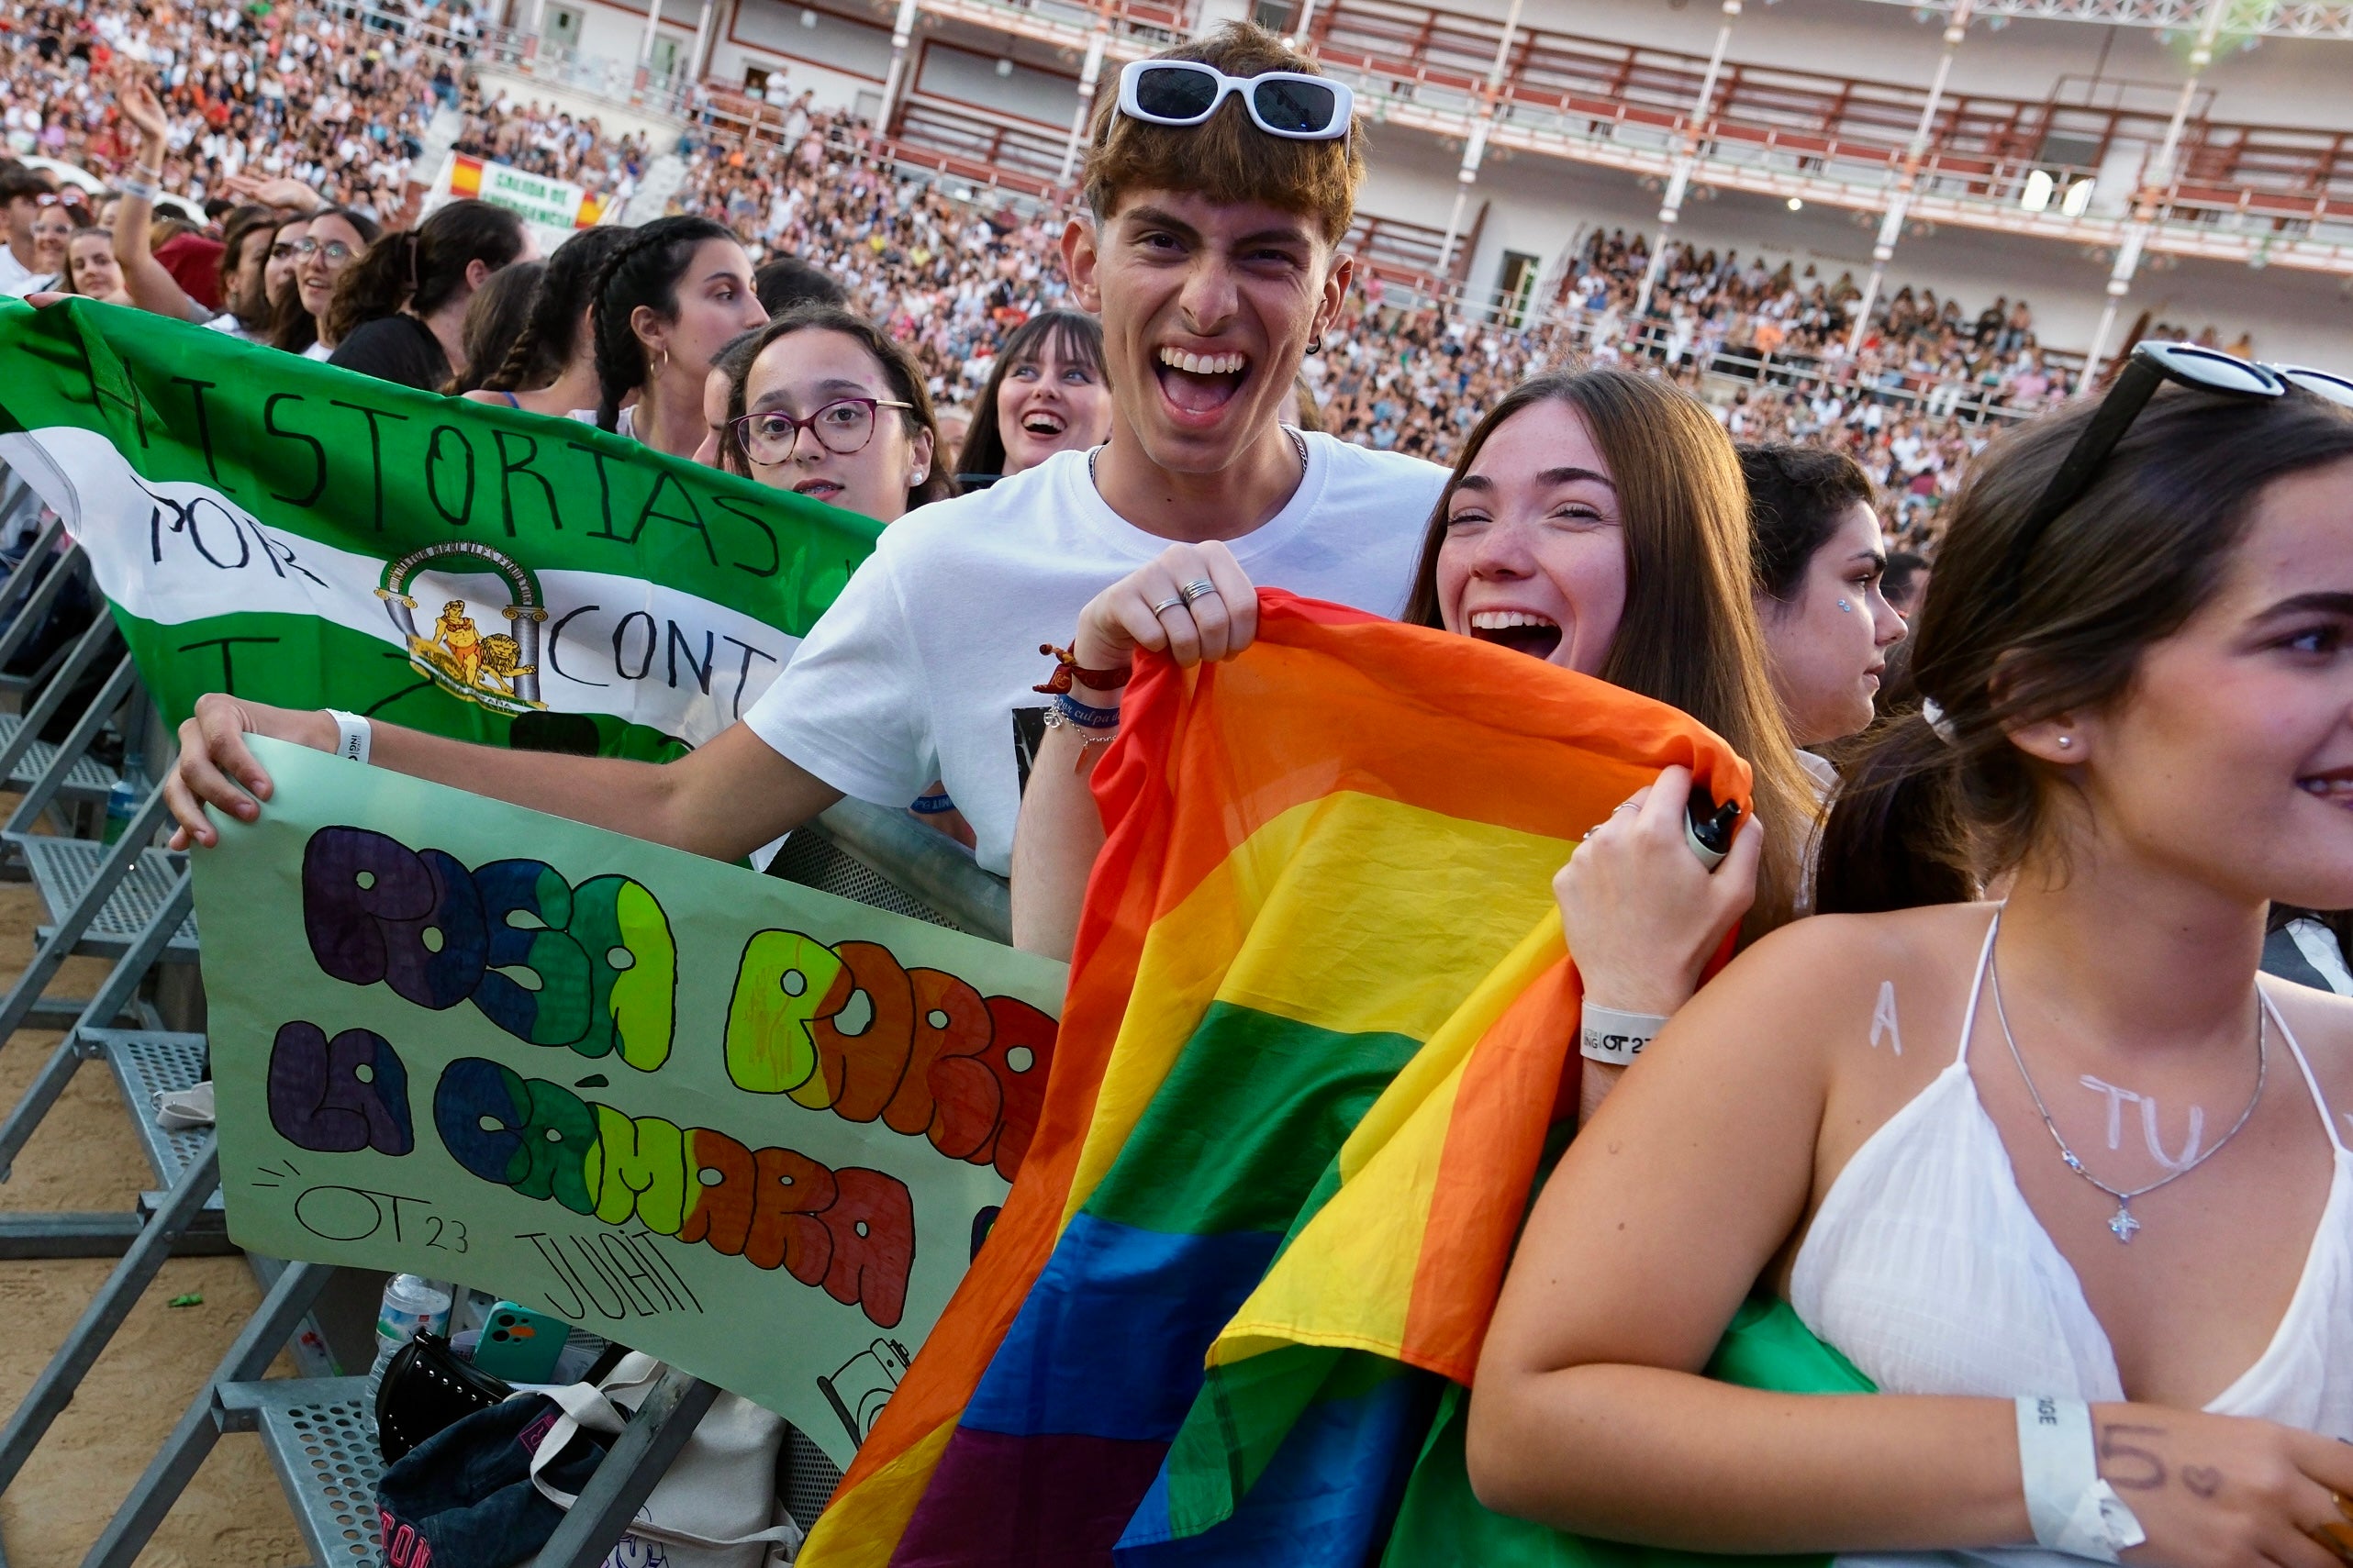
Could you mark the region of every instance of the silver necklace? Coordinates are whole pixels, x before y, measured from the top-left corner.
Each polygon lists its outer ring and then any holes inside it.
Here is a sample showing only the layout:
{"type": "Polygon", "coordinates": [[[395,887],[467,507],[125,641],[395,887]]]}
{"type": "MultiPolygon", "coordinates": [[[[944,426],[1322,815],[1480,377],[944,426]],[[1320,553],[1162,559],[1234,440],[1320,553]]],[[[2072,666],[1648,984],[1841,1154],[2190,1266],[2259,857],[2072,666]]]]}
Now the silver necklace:
{"type": "MultiPolygon", "coordinates": [[[[1309,454],[1303,435],[1298,429],[1288,427],[1281,427],[1290,439],[1299,463],[1303,482],[1309,464],[1309,454]]],[[[1099,484],[1097,477],[1097,464],[1105,447],[1099,446],[1089,450],[1087,462],[1090,484],[1099,492],[1099,484]]]]}
{"type": "MultiPolygon", "coordinates": [[[[2130,1203],[2190,1173],[2220,1151],[2246,1126],[2262,1099],[2268,1071],[2268,1017],[2259,991],[2257,997],[2258,1075],[2253,1096],[2234,1125],[2220,1140],[2179,1169],[2152,1183],[2128,1192],[2113,1187],[2091,1173],[2060,1134],[2027,1069],[2006,1017],[1995,955],[1989,951],[1988,967],[1997,1015],[2006,1042],[2026,1088],[2065,1164],[2091,1185],[2118,1201],[2119,1207],[2106,1225],[2120,1243],[2129,1243],[2144,1224],[2130,1211],[2130,1203]]],[[[2001,917],[1998,910],[1990,941],[1997,941],[2001,917]]]]}

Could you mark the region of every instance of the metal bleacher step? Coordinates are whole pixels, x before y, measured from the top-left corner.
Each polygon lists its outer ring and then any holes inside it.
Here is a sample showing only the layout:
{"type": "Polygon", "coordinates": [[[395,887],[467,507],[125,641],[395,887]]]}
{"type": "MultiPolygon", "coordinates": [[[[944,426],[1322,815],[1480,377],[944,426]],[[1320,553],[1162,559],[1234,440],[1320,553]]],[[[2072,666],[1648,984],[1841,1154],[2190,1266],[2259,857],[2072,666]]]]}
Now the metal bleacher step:
{"type": "MultiPolygon", "coordinates": [[[[154,1093],[184,1090],[201,1083],[206,1040],[203,1034],[88,1029],[82,1031],[81,1039],[108,1063],[124,1095],[128,1115],[161,1187],[169,1189],[203,1153],[208,1133],[206,1129],[167,1129],[156,1120],[154,1093]]],[[[217,1191],[205,1207],[215,1212],[222,1207],[217,1191]]]]}
{"type": "MultiPolygon", "coordinates": [[[[105,905],[73,950],[76,954],[119,959],[168,896],[184,863],[184,855],[159,849],[148,849],[105,905]]],[[[61,911],[68,910],[94,879],[110,847],[99,841],[12,831],[0,836],[22,859],[52,921],[61,911]]],[[[200,956],[195,921],[193,912],[164,949],[161,962],[192,963],[200,956]]],[[[47,924],[37,929],[39,940],[46,940],[55,928],[47,924]]]]}
{"type": "Polygon", "coordinates": [[[362,1420],[364,1377],[262,1380],[216,1385],[215,1418],[224,1432],[259,1432],[318,1568],[378,1568],[381,1544],[374,1493],[382,1467],[374,1444],[362,1420]]]}
{"type": "MultiPolygon", "coordinates": [[[[67,801],[104,803],[119,777],[117,771],[85,754],[73,762],[57,795],[67,801]]],[[[36,740],[29,743],[6,784],[14,790],[28,787],[47,772],[55,760],[56,749],[50,742],[36,740]]],[[[24,721],[21,714],[0,714],[0,749],[17,740],[24,721]]]]}
{"type": "MultiPolygon", "coordinates": [[[[155,1030],[84,1029],[80,1037],[89,1053],[104,1056],[124,1096],[127,1113],[161,1187],[168,1191],[204,1153],[207,1129],[169,1129],[157,1123],[154,1098],[156,1092],[185,1090],[202,1081],[206,1042],[205,1035],[155,1030]]],[[[317,1379],[332,1375],[337,1364],[314,1314],[306,1316],[287,1348],[302,1377],[317,1379]]],[[[274,1283],[284,1262],[257,1254],[246,1257],[264,1292],[274,1283]]],[[[217,1190],[206,1204],[203,1229],[225,1229],[222,1195],[217,1190]]],[[[162,1194],[142,1194],[142,1210],[152,1211],[162,1202],[162,1194]]]]}

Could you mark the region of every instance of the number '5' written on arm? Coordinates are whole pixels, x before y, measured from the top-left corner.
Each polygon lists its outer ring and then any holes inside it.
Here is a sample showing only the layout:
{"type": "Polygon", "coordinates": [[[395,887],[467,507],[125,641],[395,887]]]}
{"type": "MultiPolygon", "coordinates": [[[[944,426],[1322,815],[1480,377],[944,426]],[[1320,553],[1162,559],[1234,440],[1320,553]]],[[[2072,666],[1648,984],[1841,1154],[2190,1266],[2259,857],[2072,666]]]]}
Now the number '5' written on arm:
{"type": "MultiPolygon", "coordinates": [[[[493,1024],[521,1040],[653,1072],[669,1059],[675,1027],[677,951],[666,916],[650,890],[625,875],[601,875],[574,885],[544,862],[514,858],[469,868],[440,849],[413,850],[380,831],[339,826],[315,832],[306,849],[302,873],[307,939],[323,973],[356,985],[384,984],[410,1003],[439,1011],[470,999],[493,1024]],[[529,986],[505,972],[520,970],[538,982],[529,986]]],[[[1042,1101],[1057,1027],[1050,1015],[1012,996],[985,996],[968,982],[940,970],[905,967],[881,944],[853,940],[831,946],[793,931],[755,932],[742,953],[729,1010],[723,1055],[730,1080],[747,1093],[786,1095],[800,1105],[927,1140],[949,1158],[996,1167],[1009,1181],[1025,1152],[1042,1101]]]]}

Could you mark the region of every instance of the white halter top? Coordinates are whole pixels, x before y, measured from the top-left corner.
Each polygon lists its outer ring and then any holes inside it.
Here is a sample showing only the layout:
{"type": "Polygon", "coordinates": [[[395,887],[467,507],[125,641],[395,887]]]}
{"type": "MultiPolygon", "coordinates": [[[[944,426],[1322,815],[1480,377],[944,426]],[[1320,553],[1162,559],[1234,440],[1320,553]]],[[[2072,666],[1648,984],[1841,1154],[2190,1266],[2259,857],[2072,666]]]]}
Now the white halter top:
{"type": "MultiPolygon", "coordinates": [[[[1884,1393],[2013,1397],[2044,1394],[2102,1403],[2125,1398],[2112,1347],[2072,1269],[2024,1200],[1999,1132],[1979,1101],[1967,1060],[1992,946],[1991,929],[1979,957],[1955,1061],[1857,1151],[1826,1195],[1794,1262],[1790,1293],[1793,1309],[1816,1336],[1839,1350],[1884,1393]]],[[[2297,1064],[2335,1151],[2330,1189],[2292,1298],[2271,1340],[2258,1360],[2205,1407],[2209,1413],[2257,1417],[2353,1441],[2353,1155],[2338,1134],[2303,1051],[2268,993],[2262,1003],[2297,1064]]],[[[1841,1557],[1841,1563],[1998,1562],[2007,1568],[2081,1563],[2080,1560],[2027,1546],[1982,1551],[1841,1557]]]]}

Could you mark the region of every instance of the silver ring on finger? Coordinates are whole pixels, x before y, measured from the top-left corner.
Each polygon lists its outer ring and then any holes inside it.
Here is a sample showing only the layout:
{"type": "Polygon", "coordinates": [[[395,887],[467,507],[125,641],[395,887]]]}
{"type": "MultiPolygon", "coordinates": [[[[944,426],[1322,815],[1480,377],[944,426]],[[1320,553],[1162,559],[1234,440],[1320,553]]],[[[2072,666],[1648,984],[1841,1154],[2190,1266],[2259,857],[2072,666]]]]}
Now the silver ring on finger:
{"type": "Polygon", "coordinates": [[[1188,606],[1199,599],[1219,594],[1220,590],[1211,583],[1204,579],[1197,579],[1181,586],[1178,591],[1180,600],[1188,606]]]}
{"type": "Polygon", "coordinates": [[[1155,602],[1150,608],[1156,618],[1171,609],[1184,607],[1188,605],[1188,601],[1180,595],[1155,602]]]}
{"type": "Polygon", "coordinates": [[[1611,817],[1621,812],[1639,809],[1633,802],[1620,804],[1612,808],[1611,817]]]}

